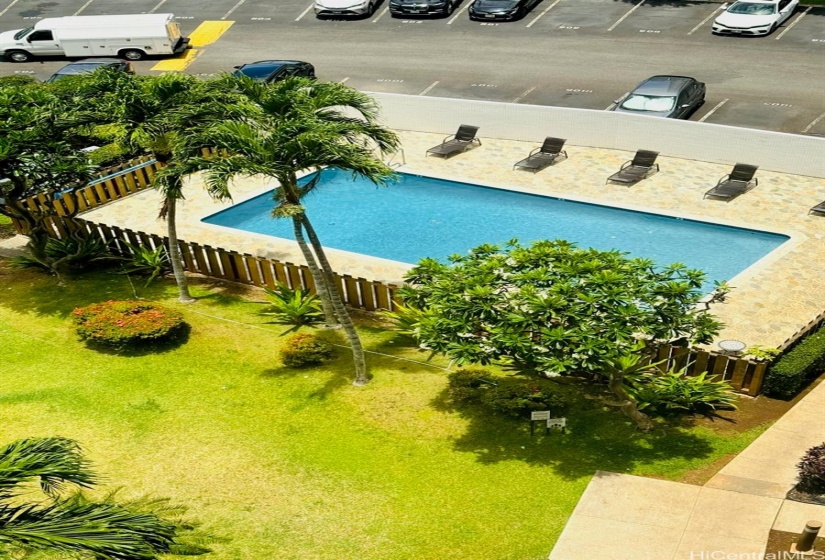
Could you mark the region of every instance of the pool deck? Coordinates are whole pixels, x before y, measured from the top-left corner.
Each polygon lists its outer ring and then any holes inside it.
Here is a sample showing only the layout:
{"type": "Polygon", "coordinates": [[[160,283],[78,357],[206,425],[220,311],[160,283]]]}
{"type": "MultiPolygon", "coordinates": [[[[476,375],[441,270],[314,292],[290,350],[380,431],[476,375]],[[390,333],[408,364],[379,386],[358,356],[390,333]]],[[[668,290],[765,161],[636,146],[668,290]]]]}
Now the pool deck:
{"type": "MultiPolygon", "coordinates": [[[[791,239],[729,282],[734,288],[727,303],[715,306],[713,312],[727,325],[718,339],[737,339],[751,345],[777,346],[823,311],[825,284],[821,279],[825,268],[825,217],[808,216],[808,209],[825,199],[825,179],[758,170],[759,186],[730,202],[702,199],[705,192],[731,170],[732,166],[659,156],[660,172],[632,187],[604,183],[634,153],[566,145],[569,158],[538,173],[512,170],[512,165],[539,144],[482,138],[483,146],[447,160],[425,156],[426,149],[442,141],[443,135],[400,131],[406,162],[397,169],[411,173],[581,201],[790,235],[791,239]]],[[[212,201],[203,189],[200,177],[192,177],[178,212],[178,234],[181,239],[293,263],[304,262],[294,242],[203,223],[199,220],[232,204],[212,201]]],[[[90,221],[164,235],[165,223],[156,218],[161,199],[155,191],[146,191],[84,213],[90,221]]],[[[409,264],[329,249],[330,262],[338,272],[379,281],[400,283],[409,264]]],[[[235,204],[272,189],[274,184],[256,177],[237,181],[233,189],[235,204]]],[[[400,164],[400,154],[392,162],[400,164]]]]}

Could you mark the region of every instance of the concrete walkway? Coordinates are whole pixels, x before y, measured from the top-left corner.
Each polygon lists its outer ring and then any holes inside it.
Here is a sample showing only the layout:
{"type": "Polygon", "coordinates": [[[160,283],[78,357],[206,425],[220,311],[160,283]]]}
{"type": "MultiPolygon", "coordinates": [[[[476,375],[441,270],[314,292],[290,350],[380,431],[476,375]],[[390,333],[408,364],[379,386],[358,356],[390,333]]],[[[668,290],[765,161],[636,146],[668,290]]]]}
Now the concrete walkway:
{"type": "Polygon", "coordinates": [[[28,242],[28,238],[22,235],[17,235],[7,239],[0,240],[0,257],[7,258],[26,255],[26,245],[28,242]]]}
{"type": "Polygon", "coordinates": [[[825,383],[821,383],[702,487],[608,472],[597,472],[585,491],[548,559],[550,560],[708,560],[714,558],[761,558],[771,529],[798,533],[809,519],[825,521],[825,507],[784,500],[785,495],[796,483],[796,464],[807,449],[825,441],[825,414],[825,383]]]}

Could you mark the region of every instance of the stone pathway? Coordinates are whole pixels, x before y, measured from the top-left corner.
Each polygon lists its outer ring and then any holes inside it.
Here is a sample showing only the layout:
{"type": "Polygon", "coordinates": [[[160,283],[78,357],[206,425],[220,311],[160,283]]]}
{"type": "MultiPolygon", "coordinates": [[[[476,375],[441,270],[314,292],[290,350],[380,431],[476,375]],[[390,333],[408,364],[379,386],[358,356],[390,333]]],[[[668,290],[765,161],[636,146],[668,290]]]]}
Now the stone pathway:
{"type": "Polygon", "coordinates": [[[17,235],[7,239],[0,240],[0,257],[8,258],[25,255],[26,251],[25,247],[28,241],[27,237],[21,235],[17,235]]]}
{"type": "Polygon", "coordinates": [[[825,405],[825,383],[821,383],[702,487],[608,472],[597,472],[585,491],[548,559],[550,560],[710,560],[720,558],[761,558],[771,529],[799,533],[809,519],[825,522],[825,506],[798,503],[783,499],[796,482],[796,464],[807,449],[825,441],[825,425],[822,412],[825,405]]]}

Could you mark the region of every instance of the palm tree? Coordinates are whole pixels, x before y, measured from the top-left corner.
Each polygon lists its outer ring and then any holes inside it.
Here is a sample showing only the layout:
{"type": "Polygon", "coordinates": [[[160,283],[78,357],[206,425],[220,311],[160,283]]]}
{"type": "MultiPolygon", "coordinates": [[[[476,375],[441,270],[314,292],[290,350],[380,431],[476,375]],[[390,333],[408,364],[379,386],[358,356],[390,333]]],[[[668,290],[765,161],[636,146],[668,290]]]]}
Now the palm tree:
{"type": "Polygon", "coordinates": [[[97,480],[76,442],[65,438],[51,437],[18,440],[0,449],[0,557],[22,557],[31,552],[51,552],[70,558],[95,558],[103,560],[154,560],[161,554],[196,555],[210,552],[206,547],[185,543],[186,523],[167,519],[150,511],[163,506],[163,501],[145,501],[143,506],[116,502],[111,496],[103,501],[92,501],[79,492],[66,492],[70,488],[92,488],[97,480]],[[31,482],[38,482],[43,496],[35,496],[31,482]]]}
{"type": "MultiPolygon", "coordinates": [[[[128,147],[149,152],[163,167],[154,180],[155,186],[164,194],[159,216],[167,221],[167,236],[169,240],[169,257],[178,289],[180,302],[193,302],[188,286],[178,241],[176,218],[177,202],[184,198],[183,189],[184,169],[190,173],[194,168],[183,164],[200,155],[200,147],[192,139],[200,137],[198,132],[211,123],[244,115],[242,104],[245,98],[225,89],[225,80],[202,80],[190,75],[173,73],[157,76],[132,76],[121,73],[101,73],[85,87],[94,97],[91,101],[91,109],[84,109],[87,121],[115,123],[119,130],[119,140],[128,147]]],[[[219,197],[229,197],[228,190],[212,193],[219,197]]]]}
{"type": "Polygon", "coordinates": [[[332,82],[317,82],[303,78],[293,78],[271,85],[263,85],[244,78],[228,78],[245,95],[262,110],[258,118],[244,121],[219,123],[208,130],[209,142],[227,154],[200,164],[206,171],[206,183],[211,192],[224,192],[230,179],[236,176],[264,175],[276,179],[281,186],[274,193],[276,204],[273,217],[291,217],[295,235],[323,305],[328,325],[336,318],[344,330],[352,348],[355,367],[355,385],[365,385],[368,381],[364,351],[358,334],[334,283],[334,274],[321,243],[301,203],[303,198],[318,186],[321,168],[335,167],[365,178],[378,185],[386,184],[395,174],[375,153],[376,148],[381,154],[395,152],[400,142],[393,132],[377,123],[377,106],[370,97],[344,85],[332,82]],[[298,175],[307,171],[314,171],[309,180],[299,185],[298,175]]]}

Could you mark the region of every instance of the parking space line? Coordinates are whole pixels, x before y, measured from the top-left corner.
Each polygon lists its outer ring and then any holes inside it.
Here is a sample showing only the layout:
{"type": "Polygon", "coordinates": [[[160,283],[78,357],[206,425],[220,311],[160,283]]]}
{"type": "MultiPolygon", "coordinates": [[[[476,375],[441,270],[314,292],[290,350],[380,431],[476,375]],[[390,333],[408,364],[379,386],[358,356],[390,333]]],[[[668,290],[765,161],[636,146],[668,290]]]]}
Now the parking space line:
{"type": "Polygon", "coordinates": [[[812,6],[807,6],[804,12],[797,18],[786,27],[775,39],[778,40],[780,39],[793,27],[806,15],[812,10],[812,6]]]}
{"type": "Polygon", "coordinates": [[[724,99],[714,107],[706,114],[701,118],[697,121],[699,122],[703,122],[724,104],[730,100],[728,99],[724,99]]]}
{"type": "Polygon", "coordinates": [[[630,94],[630,92],[625,92],[624,94],[615,101],[610,104],[609,106],[605,108],[606,111],[611,109],[616,106],[630,94]]]}
{"type": "Polygon", "coordinates": [[[13,7],[19,0],[13,0],[8,6],[1,11],[0,12],[0,16],[4,15],[7,11],[13,7]]]}
{"type": "Polygon", "coordinates": [[[84,4],[74,13],[71,15],[75,16],[79,15],[81,12],[91,4],[92,4],[94,0],[89,0],[84,4]]]}
{"type": "Polygon", "coordinates": [[[727,4],[722,4],[724,5],[718,7],[713,10],[713,12],[704,19],[700,23],[687,33],[687,35],[692,35],[696,31],[705,25],[709,20],[715,16],[718,11],[727,7],[727,4]]]}
{"type": "Polygon", "coordinates": [[[381,17],[387,13],[389,9],[387,5],[381,13],[372,20],[372,23],[378,22],[381,18],[381,17]]]}
{"type": "Polygon", "coordinates": [[[339,81],[339,83],[343,84],[347,82],[350,78],[351,77],[346,77],[339,81]]]}
{"type": "Polygon", "coordinates": [[[513,100],[513,103],[518,103],[533,91],[536,89],[536,86],[532,87],[531,87],[524,92],[513,100]]]}
{"type": "Polygon", "coordinates": [[[469,5],[473,3],[471,1],[467,1],[463,7],[447,22],[447,25],[451,25],[461,14],[468,10],[469,6],[469,5]]]}
{"type": "Polygon", "coordinates": [[[221,16],[221,20],[225,20],[239,7],[246,1],[244,0],[239,0],[222,18],[221,16]]]}
{"type": "Polygon", "coordinates": [[[634,6],[627,12],[607,30],[609,32],[613,30],[623,21],[636,10],[644,4],[646,0],[642,0],[634,6]]]}
{"type": "Polygon", "coordinates": [[[151,9],[148,13],[154,13],[168,0],[160,0],[160,2],[151,9]]]}
{"type": "Polygon", "coordinates": [[[420,93],[417,95],[422,96],[426,94],[433,89],[436,85],[440,83],[440,81],[435,81],[433,83],[420,93]]]}
{"type": "Polygon", "coordinates": [[[295,20],[296,22],[301,20],[314,6],[314,2],[313,1],[295,20]]]}
{"type": "Polygon", "coordinates": [[[560,2],[562,0],[556,0],[526,25],[527,28],[531,27],[535,22],[536,22],[548,12],[560,2]]]}
{"type": "Polygon", "coordinates": [[[820,115],[800,132],[804,133],[803,134],[808,132],[825,117],[825,113],[824,113],[820,115]]]}

